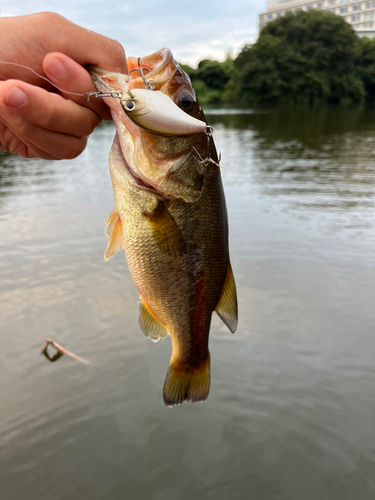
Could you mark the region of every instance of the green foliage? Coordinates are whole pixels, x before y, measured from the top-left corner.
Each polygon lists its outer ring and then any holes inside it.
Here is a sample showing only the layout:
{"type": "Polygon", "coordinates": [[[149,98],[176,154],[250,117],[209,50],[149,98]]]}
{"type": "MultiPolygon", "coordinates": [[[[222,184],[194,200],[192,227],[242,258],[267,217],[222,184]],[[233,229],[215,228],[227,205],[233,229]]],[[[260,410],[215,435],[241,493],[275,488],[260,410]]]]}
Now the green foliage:
{"type": "Polygon", "coordinates": [[[220,104],[222,101],[222,95],[226,85],[230,78],[233,65],[233,63],[229,58],[222,63],[214,60],[206,59],[199,62],[197,69],[194,69],[187,65],[180,64],[181,68],[189,75],[196,93],[201,104],[220,104]]]}
{"type": "Polygon", "coordinates": [[[375,105],[375,39],[361,38],[359,39],[360,43],[361,53],[358,62],[358,71],[362,81],[365,90],[366,96],[366,103],[371,105],[375,105]]]}
{"type": "Polygon", "coordinates": [[[198,79],[196,80],[192,80],[193,86],[200,103],[203,104],[220,104],[221,100],[221,92],[217,89],[213,89],[208,87],[204,81],[198,79]]]}
{"type": "Polygon", "coordinates": [[[213,60],[205,59],[200,61],[197,68],[196,73],[195,79],[203,81],[207,86],[207,87],[221,91],[223,91],[226,84],[230,77],[230,74],[227,73],[226,68],[223,63],[213,60]]]}
{"type": "Polygon", "coordinates": [[[188,65],[179,63],[179,65],[183,71],[189,75],[191,79],[195,74],[196,70],[188,65]]]}
{"type": "Polygon", "coordinates": [[[208,59],[200,61],[196,70],[186,65],[180,65],[190,76],[201,104],[250,106],[259,105],[324,105],[328,104],[349,105],[364,103],[375,105],[375,39],[359,38],[351,27],[342,17],[319,10],[312,10],[308,12],[300,11],[288,13],[265,25],[255,45],[245,45],[235,60],[228,56],[224,63],[208,59]]]}
{"type": "Polygon", "coordinates": [[[360,50],[359,40],[349,24],[342,17],[316,10],[305,12],[288,13],[265,26],[254,46],[245,46],[235,61],[236,75],[236,98],[248,105],[262,104],[349,104],[362,102],[366,94],[356,66],[360,50]]]}

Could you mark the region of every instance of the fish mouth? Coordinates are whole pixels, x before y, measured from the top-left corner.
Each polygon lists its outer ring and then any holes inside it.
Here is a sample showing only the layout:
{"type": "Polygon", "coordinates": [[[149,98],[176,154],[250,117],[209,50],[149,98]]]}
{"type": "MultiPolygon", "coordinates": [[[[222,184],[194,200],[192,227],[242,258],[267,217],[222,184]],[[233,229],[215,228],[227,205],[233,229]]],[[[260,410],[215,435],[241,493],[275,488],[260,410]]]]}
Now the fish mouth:
{"type": "Polygon", "coordinates": [[[161,90],[165,83],[168,82],[176,71],[178,66],[173,60],[172,52],[167,48],[163,48],[153,54],[142,58],[128,57],[127,62],[129,73],[129,88],[143,88],[144,84],[144,79],[148,81],[152,80],[155,85],[155,90],[161,90]],[[141,71],[143,74],[144,78],[142,78],[141,71]]]}
{"type": "MultiPolygon", "coordinates": [[[[89,67],[90,74],[99,92],[107,93],[116,92],[122,93],[124,90],[119,81],[121,75],[130,89],[140,88],[145,89],[145,79],[151,79],[156,83],[155,90],[160,89],[168,80],[169,70],[165,76],[165,71],[173,60],[172,52],[168,49],[164,48],[153,54],[142,58],[131,57],[127,57],[128,74],[121,74],[101,69],[94,66],[89,67]]],[[[128,118],[121,108],[120,100],[113,97],[104,97],[103,99],[110,108],[113,120],[115,124],[124,161],[122,164],[129,181],[143,189],[151,191],[156,194],[162,195],[158,190],[158,184],[164,179],[150,181],[147,177],[140,172],[134,160],[137,150],[143,149],[144,139],[145,141],[144,132],[128,118]]]]}
{"type": "MultiPolygon", "coordinates": [[[[137,88],[145,88],[145,82],[152,80],[155,86],[153,90],[161,90],[167,81],[168,82],[178,68],[177,63],[173,60],[173,56],[171,50],[167,48],[163,48],[153,54],[140,58],[129,56],[127,58],[128,74],[121,74],[130,89],[137,88]]],[[[107,86],[107,91],[120,91],[122,90],[118,80],[119,73],[103,70],[94,66],[90,66],[89,69],[90,74],[95,77],[94,82],[98,79],[107,86]]]]}
{"type": "Polygon", "coordinates": [[[126,157],[132,157],[131,153],[128,151],[134,148],[133,141],[130,140],[131,134],[125,131],[127,130],[119,116],[111,110],[111,112],[116,129],[117,133],[116,136],[115,141],[118,141],[120,151],[121,151],[123,161],[121,163],[123,169],[123,173],[127,176],[128,180],[131,184],[136,185],[138,188],[150,191],[155,194],[159,194],[156,188],[149,183],[145,178],[140,176],[131,166],[131,162],[126,157]]]}
{"type": "Polygon", "coordinates": [[[134,173],[131,169],[124,156],[123,154],[124,162],[124,168],[125,166],[127,172],[131,178],[132,180],[132,184],[137,186],[138,188],[149,191],[155,194],[155,195],[159,195],[160,194],[156,189],[141,178],[135,175],[134,173]]]}
{"type": "MultiPolygon", "coordinates": [[[[105,93],[102,98],[110,108],[125,163],[122,163],[128,179],[139,187],[151,191],[159,197],[166,198],[181,198],[188,202],[194,202],[199,199],[201,192],[201,174],[197,175],[198,179],[191,180],[187,170],[194,160],[192,145],[198,144],[207,138],[189,137],[185,138],[157,136],[142,129],[130,119],[122,109],[119,98],[106,94],[113,92],[124,92],[124,83],[122,77],[129,89],[145,89],[146,83],[152,80],[153,84],[152,89],[161,91],[175,102],[182,91],[187,88],[194,95],[189,77],[183,72],[174,59],[171,50],[163,48],[153,54],[141,58],[127,57],[128,72],[119,77],[119,73],[111,72],[91,66],[89,71],[98,91],[105,93]]],[[[195,165],[195,169],[202,168],[195,165]]]]}

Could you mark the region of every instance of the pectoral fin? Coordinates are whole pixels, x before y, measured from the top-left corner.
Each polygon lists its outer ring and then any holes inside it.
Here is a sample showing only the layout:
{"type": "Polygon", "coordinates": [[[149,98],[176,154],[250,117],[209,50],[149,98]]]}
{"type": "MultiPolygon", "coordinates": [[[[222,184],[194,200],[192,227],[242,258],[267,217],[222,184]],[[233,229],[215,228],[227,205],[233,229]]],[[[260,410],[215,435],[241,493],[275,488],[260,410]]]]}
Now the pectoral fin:
{"type": "Polygon", "coordinates": [[[146,217],[153,232],[154,237],[159,247],[162,252],[171,255],[185,253],[186,246],[182,235],[173,218],[165,207],[160,201],[153,212],[145,212],[142,214],[146,217]]]}
{"type": "Polygon", "coordinates": [[[224,284],[219,302],[215,310],[218,315],[221,319],[226,325],[233,334],[237,327],[238,318],[237,305],[237,300],[236,287],[234,278],[230,262],[228,262],[228,266],[226,278],[224,284]]]}
{"type": "Polygon", "coordinates": [[[148,336],[152,340],[156,342],[162,338],[166,337],[167,333],[166,327],[159,322],[159,321],[149,308],[142,298],[140,296],[139,320],[139,324],[141,329],[145,336],[148,336]]]}
{"type": "Polygon", "coordinates": [[[113,211],[110,215],[107,220],[106,226],[106,230],[111,231],[110,232],[106,249],[104,253],[104,257],[105,261],[106,261],[112,257],[121,249],[122,237],[122,226],[121,221],[117,213],[118,212],[113,211]]]}
{"type": "Polygon", "coordinates": [[[119,218],[119,216],[115,208],[109,215],[106,220],[105,233],[108,236],[110,236],[119,218]]]}

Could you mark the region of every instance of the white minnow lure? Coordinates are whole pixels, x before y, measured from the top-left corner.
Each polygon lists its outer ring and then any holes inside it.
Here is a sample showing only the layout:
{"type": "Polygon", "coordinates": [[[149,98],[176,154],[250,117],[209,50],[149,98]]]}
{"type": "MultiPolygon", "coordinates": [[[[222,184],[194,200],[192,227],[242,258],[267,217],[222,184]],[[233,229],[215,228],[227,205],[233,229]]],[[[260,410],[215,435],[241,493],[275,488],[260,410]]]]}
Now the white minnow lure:
{"type": "MultiPolygon", "coordinates": [[[[120,102],[123,109],[127,116],[137,125],[141,128],[156,135],[169,136],[186,136],[209,131],[208,130],[206,123],[191,116],[183,111],[167,96],[161,92],[148,89],[136,89],[130,90],[122,74],[118,74],[118,80],[123,92],[109,92],[110,96],[120,98],[120,102]]],[[[0,64],[5,64],[17,66],[30,70],[39,77],[47,81],[52,85],[65,93],[80,96],[91,95],[102,97],[107,92],[88,92],[84,94],[70,92],[58,87],[47,78],[35,72],[32,68],[16,63],[0,61],[0,64]]]]}
{"type": "Polygon", "coordinates": [[[128,117],[137,125],[144,130],[157,135],[168,136],[186,136],[204,132],[206,131],[207,127],[206,123],[191,116],[183,111],[166,95],[161,92],[147,89],[132,89],[131,91],[120,73],[118,81],[123,91],[120,101],[122,108],[128,117]]]}

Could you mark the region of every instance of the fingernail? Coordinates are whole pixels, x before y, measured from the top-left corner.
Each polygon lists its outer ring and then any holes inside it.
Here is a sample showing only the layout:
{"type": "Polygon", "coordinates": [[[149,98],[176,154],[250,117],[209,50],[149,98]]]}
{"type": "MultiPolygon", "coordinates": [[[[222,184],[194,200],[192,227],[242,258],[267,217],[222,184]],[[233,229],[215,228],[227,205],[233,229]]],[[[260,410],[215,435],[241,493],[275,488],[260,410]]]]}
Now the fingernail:
{"type": "Polygon", "coordinates": [[[46,69],[49,75],[56,79],[60,79],[65,74],[66,70],[64,65],[60,59],[55,58],[55,59],[50,60],[47,65],[46,69]]]}
{"type": "Polygon", "coordinates": [[[17,108],[21,108],[22,107],[26,104],[27,98],[26,94],[18,87],[13,87],[8,93],[5,98],[5,103],[10,106],[17,108]]]}

